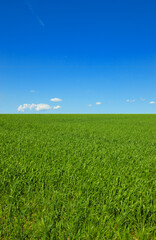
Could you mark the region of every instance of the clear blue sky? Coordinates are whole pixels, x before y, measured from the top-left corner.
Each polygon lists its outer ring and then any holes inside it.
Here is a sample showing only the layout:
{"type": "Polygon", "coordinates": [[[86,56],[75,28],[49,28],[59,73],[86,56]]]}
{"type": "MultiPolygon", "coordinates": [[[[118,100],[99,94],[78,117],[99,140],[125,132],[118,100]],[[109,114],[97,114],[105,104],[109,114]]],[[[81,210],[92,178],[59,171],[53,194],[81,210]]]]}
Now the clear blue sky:
{"type": "Polygon", "coordinates": [[[77,1],[69,0],[60,0],[56,1],[48,0],[0,0],[0,113],[18,113],[18,107],[20,112],[29,113],[156,113],[156,0],[151,0],[81,0],[77,1]],[[54,102],[49,100],[54,98],[54,102]]]}

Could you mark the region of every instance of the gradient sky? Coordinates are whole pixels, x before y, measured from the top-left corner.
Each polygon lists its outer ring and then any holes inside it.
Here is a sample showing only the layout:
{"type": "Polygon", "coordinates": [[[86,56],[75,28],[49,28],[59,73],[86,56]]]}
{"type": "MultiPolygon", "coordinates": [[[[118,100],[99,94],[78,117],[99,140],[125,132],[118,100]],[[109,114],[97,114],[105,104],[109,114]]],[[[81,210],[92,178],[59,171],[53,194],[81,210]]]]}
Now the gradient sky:
{"type": "Polygon", "coordinates": [[[156,0],[88,0],[59,0],[55,1],[49,0],[0,0],[0,113],[16,113],[24,111],[24,113],[156,113],[156,0]],[[49,100],[54,98],[54,102],[49,100]]]}

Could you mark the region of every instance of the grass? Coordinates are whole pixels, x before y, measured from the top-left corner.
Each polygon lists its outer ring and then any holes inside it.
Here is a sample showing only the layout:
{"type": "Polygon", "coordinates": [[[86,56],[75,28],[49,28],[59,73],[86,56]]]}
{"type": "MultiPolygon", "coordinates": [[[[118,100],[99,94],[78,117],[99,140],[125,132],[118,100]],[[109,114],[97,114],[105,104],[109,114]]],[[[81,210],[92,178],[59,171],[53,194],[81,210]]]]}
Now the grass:
{"type": "Polygon", "coordinates": [[[119,239],[132,239],[137,240],[156,239],[156,115],[0,115],[0,239],[18,240],[23,239],[65,239],[69,240],[76,239],[86,240],[119,239]]]}

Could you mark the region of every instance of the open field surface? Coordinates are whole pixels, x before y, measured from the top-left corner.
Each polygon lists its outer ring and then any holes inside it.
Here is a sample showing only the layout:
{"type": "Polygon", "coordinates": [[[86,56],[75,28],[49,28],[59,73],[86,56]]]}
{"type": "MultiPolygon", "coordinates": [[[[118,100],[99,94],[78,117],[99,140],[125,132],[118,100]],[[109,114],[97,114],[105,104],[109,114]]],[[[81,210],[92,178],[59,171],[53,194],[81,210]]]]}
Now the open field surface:
{"type": "Polygon", "coordinates": [[[76,239],[84,240],[121,239],[132,239],[137,240],[156,239],[156,115],[0,115],[0,239],[18,240],[23,239],[65,239],[69,240],[76,239]]]}

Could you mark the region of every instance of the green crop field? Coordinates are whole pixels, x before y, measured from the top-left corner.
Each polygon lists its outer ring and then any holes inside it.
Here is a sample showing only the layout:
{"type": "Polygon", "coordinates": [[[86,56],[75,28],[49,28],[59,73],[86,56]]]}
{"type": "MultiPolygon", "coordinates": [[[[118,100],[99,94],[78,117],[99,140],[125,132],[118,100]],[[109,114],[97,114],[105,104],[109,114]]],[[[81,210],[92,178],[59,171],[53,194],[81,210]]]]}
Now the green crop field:
{"type": "Polygon", "coordinates": [[[156,239],[156,115],[36,115],[0,115],[0,239],[16,240],[35,239],[85,240],[122,239],[147,240],[156,239]]]}

